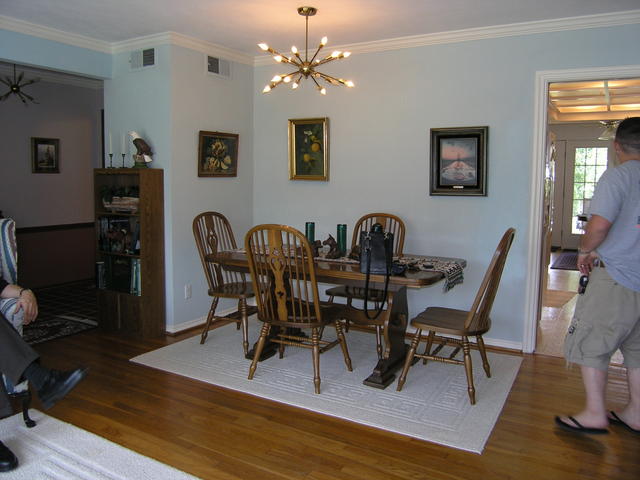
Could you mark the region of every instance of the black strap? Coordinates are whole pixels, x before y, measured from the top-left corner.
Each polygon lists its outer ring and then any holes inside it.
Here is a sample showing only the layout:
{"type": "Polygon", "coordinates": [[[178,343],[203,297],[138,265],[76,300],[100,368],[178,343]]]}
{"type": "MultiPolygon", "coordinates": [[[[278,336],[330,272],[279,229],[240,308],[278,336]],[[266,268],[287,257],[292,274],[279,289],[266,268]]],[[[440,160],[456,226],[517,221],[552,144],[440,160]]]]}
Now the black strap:
{"type": "Polygon", "coordinates": [[[386,275],[383,299],[378,309],[373,317],[369,315],[368,305],[369,287],[370,277],[371,255],[371,247],[367,245],[369,252],[367,260],[366,276],[365,281],[364,306],[364,310],[366,317],[370,320],[374,320],[378,318],[382,312],[387,299],[389,279],[390,277],[389,265],[387,263],[387,271],[386,275]]]}

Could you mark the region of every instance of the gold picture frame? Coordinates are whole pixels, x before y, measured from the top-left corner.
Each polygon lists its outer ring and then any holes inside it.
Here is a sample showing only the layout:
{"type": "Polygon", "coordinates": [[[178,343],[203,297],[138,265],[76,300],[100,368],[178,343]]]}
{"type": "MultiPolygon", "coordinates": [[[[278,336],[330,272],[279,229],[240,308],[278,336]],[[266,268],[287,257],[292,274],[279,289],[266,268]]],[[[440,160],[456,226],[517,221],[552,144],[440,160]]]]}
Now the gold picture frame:
{"type": "Polygon", "coordinates": [[[326,116],[321,118],[297,119],[289,119],[288,124],[289,156],[289,180],[329,181],[329,120],[326,116]]]}

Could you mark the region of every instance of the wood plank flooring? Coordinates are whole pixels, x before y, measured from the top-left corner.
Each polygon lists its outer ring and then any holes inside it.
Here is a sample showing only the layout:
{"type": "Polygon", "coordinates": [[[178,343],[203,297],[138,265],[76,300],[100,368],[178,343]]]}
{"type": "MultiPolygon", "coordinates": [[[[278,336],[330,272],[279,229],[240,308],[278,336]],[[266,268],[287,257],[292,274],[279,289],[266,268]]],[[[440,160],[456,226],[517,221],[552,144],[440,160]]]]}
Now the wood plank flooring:
{"type": "MultiPolygon", "coordinates": [[[[59,368],[87,365],[90,369],[89,376],[70,395],[47,413],[136,451],[204,479],[343,479],[366,480],[435,479],[439,480],[508,479],[582,480],[587,479],[639,479],[640,475],[640,437],[614,426],[608,436],[581,436],[561,431],[554,426],[553,415],[576,412],[581,406],[583,395],[578,369],[566,369],[562,359],[545,356],[525,355],[522,367],[502,413],[482,455],[474,454],[421,441],[253,397],[131,363],[129,358],[198,333],[141,341],[94,330],[37,345],[45,364],[59,368]]],[[[626,403],[627,387],[621,368],[610,367],[610,407],[615,408],[626,403]]]]}

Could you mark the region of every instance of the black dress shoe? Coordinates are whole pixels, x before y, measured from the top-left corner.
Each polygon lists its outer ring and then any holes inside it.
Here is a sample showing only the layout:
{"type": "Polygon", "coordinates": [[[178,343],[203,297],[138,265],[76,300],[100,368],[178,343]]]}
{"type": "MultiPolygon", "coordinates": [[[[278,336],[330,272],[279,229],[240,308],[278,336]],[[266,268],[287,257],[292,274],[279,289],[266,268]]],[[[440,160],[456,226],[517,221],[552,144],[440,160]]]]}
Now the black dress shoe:
{"type": "Polygon", "coordinates": [[[13,470],[18,467],[18,460],[11,450],[7,447],[0,441],[0,472],[5,472],[13,470]]]}
{"type": "Polygon", "coordinates": [[[86,376],[87,368],[80,368],[72,371],[63,371],[51,370],[42,387],[38,391],[38,395],[44,408],[49,409],[67,394],[86,376]]]}

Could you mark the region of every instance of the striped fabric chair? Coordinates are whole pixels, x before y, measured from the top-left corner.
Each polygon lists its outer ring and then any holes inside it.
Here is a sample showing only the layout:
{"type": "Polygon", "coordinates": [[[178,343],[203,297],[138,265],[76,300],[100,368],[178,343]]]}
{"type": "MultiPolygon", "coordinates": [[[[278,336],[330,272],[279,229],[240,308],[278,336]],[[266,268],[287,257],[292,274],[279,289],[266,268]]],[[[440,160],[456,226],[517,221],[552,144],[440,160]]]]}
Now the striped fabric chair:
{"type": "MultiPolygon", "coordinates": [[[[17,283],[17,248],[15,232],[15,223],[13,219],[3,218],[0,221],[0,272],[5,280],[10,283],[17,283]]],[[[29,427],[35,426],[35,422],[30,418],[28,413],[31,397],[27,380],[15,386],[3,374],[4,385],[8,394],[12,397],[18,398],[22,400],[23,417],[25,424],[29,427]]],[[[23,320],[23,311],[15,313],[17,299],[13,298],[11,299],[0,299],[0,312],[5,319],[0,318],[0,321],[9,321],[20,334],[22,334],[23,320]]]]}

